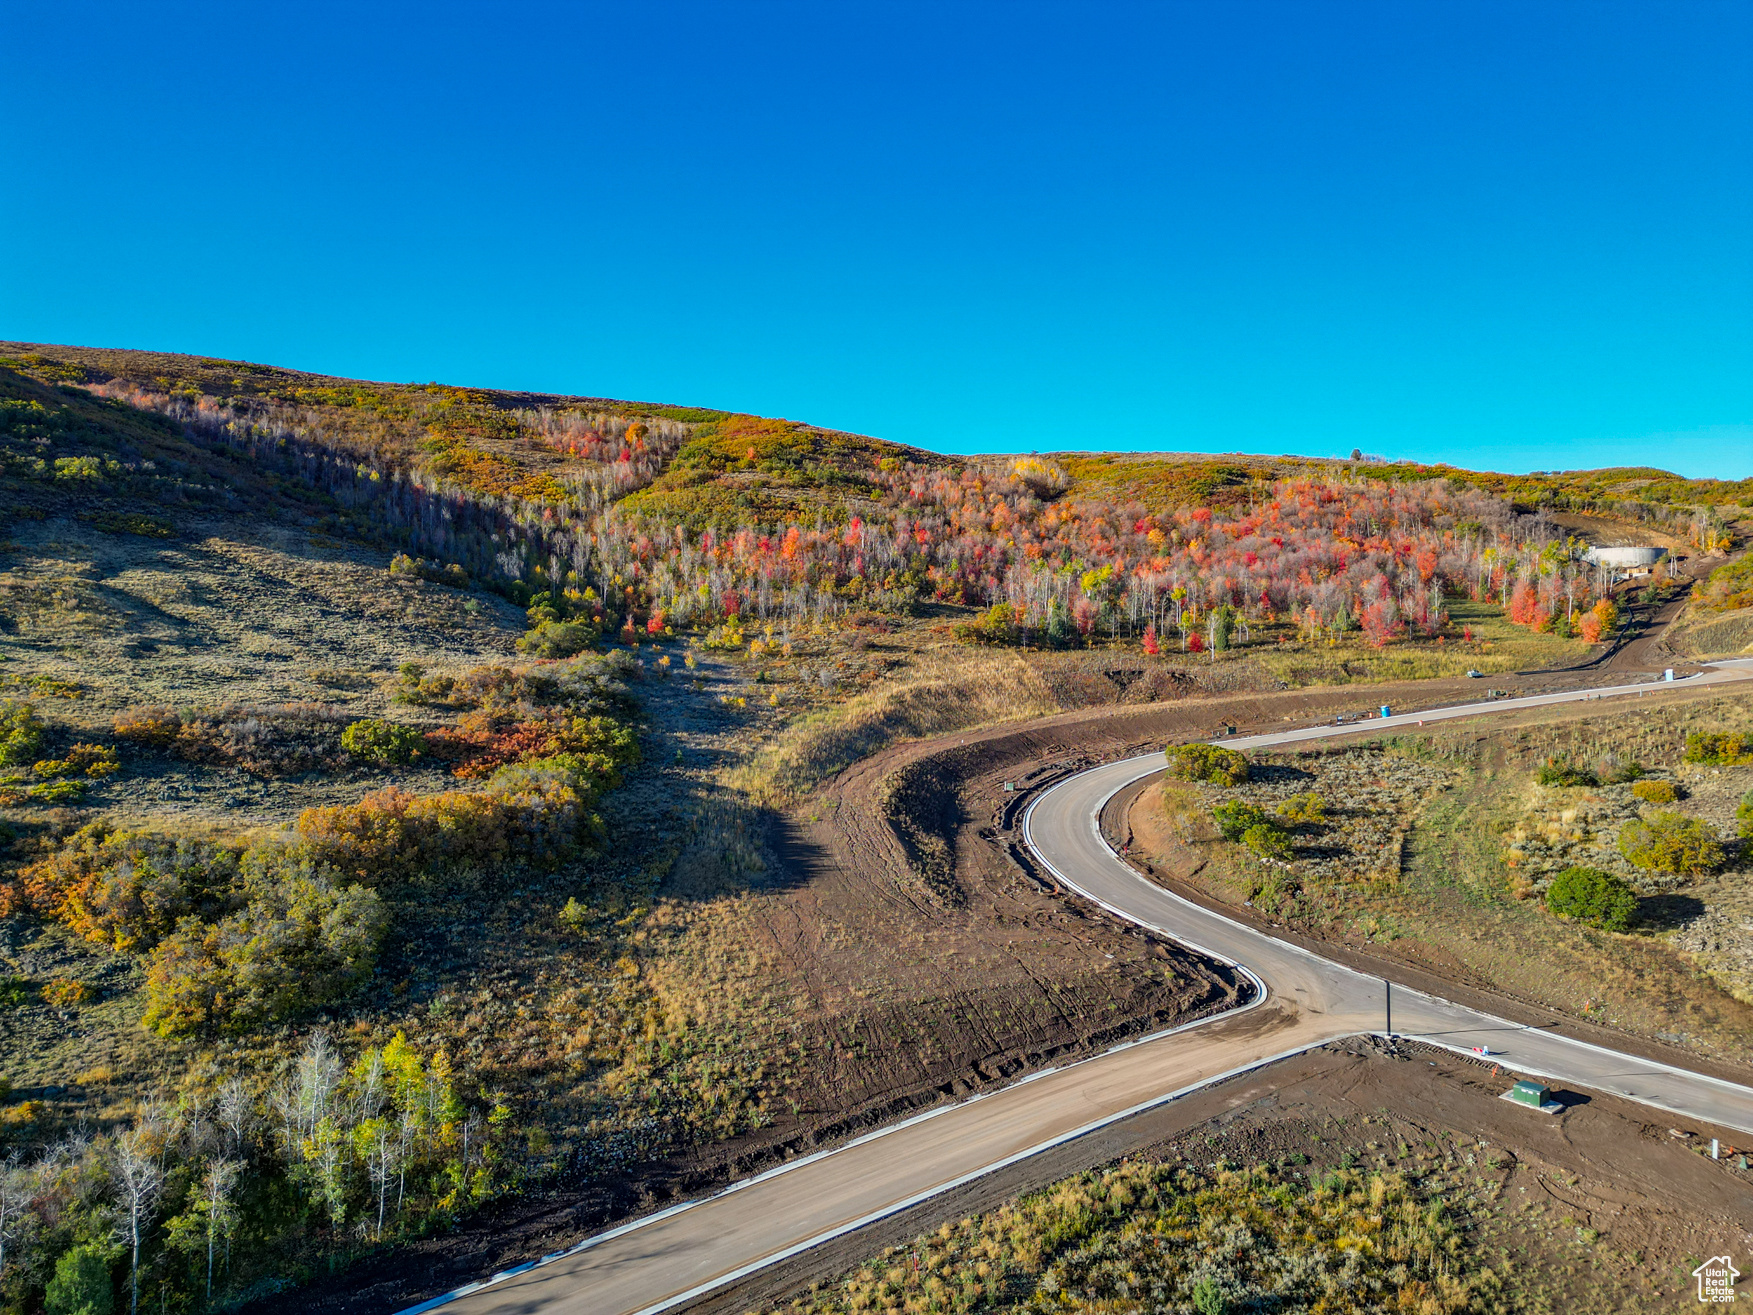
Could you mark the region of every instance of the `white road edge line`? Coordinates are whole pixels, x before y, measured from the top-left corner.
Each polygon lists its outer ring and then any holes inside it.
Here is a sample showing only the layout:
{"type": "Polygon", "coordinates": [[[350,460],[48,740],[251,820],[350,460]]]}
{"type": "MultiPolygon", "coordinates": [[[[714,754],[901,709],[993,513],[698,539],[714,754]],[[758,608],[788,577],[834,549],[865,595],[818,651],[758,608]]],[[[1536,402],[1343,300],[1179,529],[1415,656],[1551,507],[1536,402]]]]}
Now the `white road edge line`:
{"type": "MultiPolygon", "coordinates": [[[[1301,1053],[1325,1042],[1316,1041],[1256,1060],[1136,1104],[960,1176],[938,1187],[931,1188],[792,1246],[684,1293],[638,1310],[634,1315],[656,1315],[775,1264],[1020,1162],[1096,1132],[1115,1123],[1213,1085],[1301,1053]]],[[[1227,1019],[1235,1016],[1236,1010],[1215,1017],[1227,1019]]]]}

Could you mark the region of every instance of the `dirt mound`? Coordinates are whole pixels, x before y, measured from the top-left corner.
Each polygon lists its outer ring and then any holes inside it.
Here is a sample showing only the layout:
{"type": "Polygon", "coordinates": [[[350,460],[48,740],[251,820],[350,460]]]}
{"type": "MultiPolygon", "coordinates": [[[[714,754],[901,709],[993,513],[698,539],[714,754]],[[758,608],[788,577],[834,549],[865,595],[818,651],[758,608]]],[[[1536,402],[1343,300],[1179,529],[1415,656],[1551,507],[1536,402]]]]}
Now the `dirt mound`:
{"type": "Polygon", "coordinates": [[[1641,522],[1633,523],[1571,512],[1549,512],[1549,517],[1552,523],[1597,546],[1661,546],[1677,552],[1688,552],[1692,549],[1686,539],[1641,522]]]}

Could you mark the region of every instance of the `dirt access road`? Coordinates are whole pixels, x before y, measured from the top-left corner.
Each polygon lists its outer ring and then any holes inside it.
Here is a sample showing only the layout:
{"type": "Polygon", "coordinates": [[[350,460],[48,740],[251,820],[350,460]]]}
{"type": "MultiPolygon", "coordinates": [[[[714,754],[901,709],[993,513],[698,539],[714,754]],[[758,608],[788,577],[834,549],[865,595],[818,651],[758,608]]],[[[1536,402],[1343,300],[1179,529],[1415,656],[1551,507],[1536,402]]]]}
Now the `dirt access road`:
{"type": "MultiPolygon", "coordinates": [[[[1024,825],[1037,854],[1064,881],[1126,919],[1175,937],[1242,968],[1258,985],[1254,1000],[1236,1012],[1125,1045],[1079,1064],[1043,1072],[985,1096],[936,1110],[742,1183],[714,1197],[659,1213],[412,1310],[447,1304],[458,1315],[625,1315],[671,1309],[840,1235],[1220,1079],[1347,1035],[1385,1030],[1383,983],[1194,906],[1145,881],[1108,849],[1097,830],[1101,804],[1117,790],[1160,767],[1160,756],[1116,763],[1076,775],[1036,798],[1024,825]]],[[[1402,991],[1394,1028],[1460,1051],[1485,1044],[1520,1067],[1672,1110],[1721,1127],[1753,1131],[1753,1090],[1534,1030],[1428,996],[1402,991]]],[[[1562,693],[1373,720],[1360,727],[1312,727],[1229,741],[1239,747],[1261,747],[1563,702],[1636,698],[1652,691],[1644,684],[1562,693]]],[[[1720,664],[1688,685],[1745,680],[1753,662],[1720,664]]]]}

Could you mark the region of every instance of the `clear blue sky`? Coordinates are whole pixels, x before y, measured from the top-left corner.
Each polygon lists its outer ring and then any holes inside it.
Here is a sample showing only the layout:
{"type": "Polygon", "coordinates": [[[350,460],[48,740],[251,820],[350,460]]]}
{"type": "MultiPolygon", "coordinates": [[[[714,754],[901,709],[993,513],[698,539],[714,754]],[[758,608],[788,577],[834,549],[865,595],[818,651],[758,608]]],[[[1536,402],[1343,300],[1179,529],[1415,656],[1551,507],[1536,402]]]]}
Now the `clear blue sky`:
{"type": "Polygon", "coordinates": [[[955,451],[1080,447],[1381,454],[1515,470],[1651,461],[1692,474],[1753,474],[1753,4],[1731,3],[1478,3],[918,4],[329,5],[10,2],[1,52],[0,337],[226,355],[344,375],[572,392],[753,410],[955,451]]]}

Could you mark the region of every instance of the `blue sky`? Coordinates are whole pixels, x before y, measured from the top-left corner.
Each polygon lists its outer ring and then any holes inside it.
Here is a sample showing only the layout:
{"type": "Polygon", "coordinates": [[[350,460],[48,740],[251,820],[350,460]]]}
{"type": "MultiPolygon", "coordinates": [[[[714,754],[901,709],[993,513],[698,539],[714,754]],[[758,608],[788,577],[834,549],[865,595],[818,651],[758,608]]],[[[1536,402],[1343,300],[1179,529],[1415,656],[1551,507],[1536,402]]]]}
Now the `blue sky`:
{"type": "Polygon", "coordinates": [[[191,351],[368,378],[451,382],[709,405],[787,416],[951,451],[1077,448],[1379,454],[1513,470],[1650,462],[1691,474],[1753,475],[1753,5],[1737,3],[1254,3],[1044,5],[86,5],[12,0],[0,63],[7,187],[0,195],[0,338],[191,351]]]}

